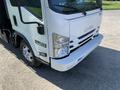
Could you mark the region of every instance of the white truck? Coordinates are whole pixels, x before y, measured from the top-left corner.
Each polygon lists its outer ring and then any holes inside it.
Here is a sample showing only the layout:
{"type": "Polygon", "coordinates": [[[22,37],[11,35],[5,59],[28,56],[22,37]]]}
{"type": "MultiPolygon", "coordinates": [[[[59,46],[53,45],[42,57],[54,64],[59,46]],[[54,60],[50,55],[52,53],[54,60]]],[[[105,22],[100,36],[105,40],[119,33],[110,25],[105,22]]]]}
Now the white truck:
{"type": "Polygon", "coordinates": [[[48,65],[52,68],[58,71],[66,71],[72,68],[78,64],[80,62],[97,47],[100,43],[103,37],[99,32],[101,22],[102,14],[102,0],[0,0],[0,15],[1,19],[0,21],[1,23],[0,28],[1,38],[5,37],[4,38],[4,40],[10,43],[11,42],[16,48],[20,48],[20,50],[26,61],[32,66],[36,66],[38,62],[40,63],[44,63],[48,65]]]}

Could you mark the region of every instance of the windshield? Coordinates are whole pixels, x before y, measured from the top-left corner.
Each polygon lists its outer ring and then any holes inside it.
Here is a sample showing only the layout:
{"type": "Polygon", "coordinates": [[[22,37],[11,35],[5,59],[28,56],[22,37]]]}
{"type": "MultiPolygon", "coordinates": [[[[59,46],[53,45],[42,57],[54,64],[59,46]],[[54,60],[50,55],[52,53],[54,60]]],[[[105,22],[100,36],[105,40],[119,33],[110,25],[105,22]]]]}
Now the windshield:
{"type": "Polygon", "coordinates": [[[49,4],[50,8],[56,12],[66,14],[72,14],[81,12],[85,13],[87,11],[94,10],[95,9],[102,8],[102,0],[49,0],[49,4]]]}

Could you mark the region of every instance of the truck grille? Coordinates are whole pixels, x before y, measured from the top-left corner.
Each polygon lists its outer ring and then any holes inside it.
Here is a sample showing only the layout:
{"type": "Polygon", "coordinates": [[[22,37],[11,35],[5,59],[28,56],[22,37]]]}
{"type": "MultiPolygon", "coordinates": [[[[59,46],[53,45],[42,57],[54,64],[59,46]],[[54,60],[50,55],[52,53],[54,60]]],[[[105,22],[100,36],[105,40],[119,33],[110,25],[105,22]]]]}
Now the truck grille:
{"type": "Polygon", "coordinates": [[[72,52],[78,48],[82,46],[91,40],[94,36],[94,34],[93,34],[95,30],[96,29],[92,30],[89,32],[77,38],[75,41],[71,40],[70,43],[70,52],[72,52]]]}

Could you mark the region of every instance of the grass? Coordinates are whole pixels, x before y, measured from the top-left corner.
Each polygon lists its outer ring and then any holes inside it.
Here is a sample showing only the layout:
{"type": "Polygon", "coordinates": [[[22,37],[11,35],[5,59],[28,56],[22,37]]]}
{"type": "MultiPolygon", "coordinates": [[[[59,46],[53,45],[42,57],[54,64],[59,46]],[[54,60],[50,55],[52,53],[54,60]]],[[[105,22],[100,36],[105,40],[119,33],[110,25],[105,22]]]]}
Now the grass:
{"type": "Polygon", "coordinates": [[[103,1],[103,9],[106,10],[120,10],[120,1],[103,1]]]}

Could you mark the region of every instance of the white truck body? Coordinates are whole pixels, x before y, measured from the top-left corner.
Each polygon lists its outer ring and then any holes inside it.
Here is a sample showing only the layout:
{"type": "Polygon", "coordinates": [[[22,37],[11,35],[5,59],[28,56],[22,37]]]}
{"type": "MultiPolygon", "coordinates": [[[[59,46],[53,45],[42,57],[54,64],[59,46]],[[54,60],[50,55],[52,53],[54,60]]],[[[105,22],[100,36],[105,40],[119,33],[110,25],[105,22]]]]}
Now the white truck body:
{"type": "MultiPolygon", "coordinates": [[[[99,32],[101,21],[102,15],[102,11],[100,7],[92,10],[87,11],[84,13],[82,12],[70,14],[65,14],[59,13],[51,9],[49,5],[49,0],[40,0],[42,13],[42,18],[40,18],[31,13],[26,7],[20,6],[13,6],[10,1],[11,0],[5,0],[9,17],[12,25],[13,30],[15,31],[14,34],[18,33],[20,35],[27,40],[30,46],[31,47],[36,58],[48,64],[54,69],[60,71],[66,71],[72,68],[78,64],[80,62],[97,47],[100,43],[103,37],[99,32]],[[39,23],[41,27],[41,25],[44,26],[44,34],[42,34],[38,33],[38,24],[36,24],[39,23]],[[55,46],[56,43],[60,44],[55,46]],[[32,22],[37,22],[37,23],[31,23],[32,22]],[[66,44],[61,44],[63,43],[65,43],[66,44]],[[16,20],[16,21],[14,20],[15,18],[16,20]],[[58,40],[58,41],[56,40],[57,38],[58,40]],[[57,46],[57,50],[56,48],[57,46]]],[[[75,1],[79,1],[83,2],[81,0],[77,0],[75,1]]],[[[86,0],[82,0],[84,1],[86,0]]]]}

